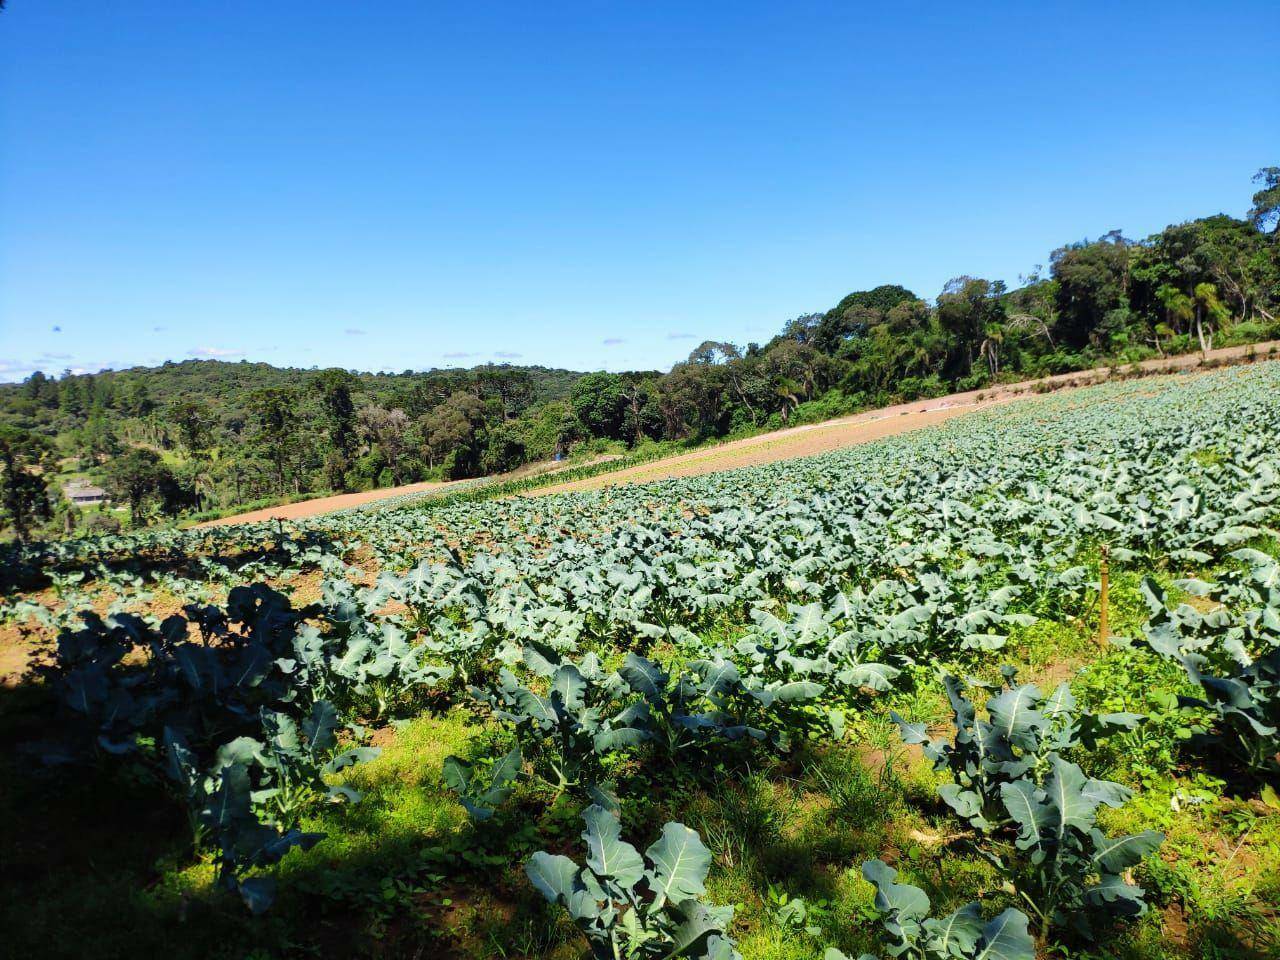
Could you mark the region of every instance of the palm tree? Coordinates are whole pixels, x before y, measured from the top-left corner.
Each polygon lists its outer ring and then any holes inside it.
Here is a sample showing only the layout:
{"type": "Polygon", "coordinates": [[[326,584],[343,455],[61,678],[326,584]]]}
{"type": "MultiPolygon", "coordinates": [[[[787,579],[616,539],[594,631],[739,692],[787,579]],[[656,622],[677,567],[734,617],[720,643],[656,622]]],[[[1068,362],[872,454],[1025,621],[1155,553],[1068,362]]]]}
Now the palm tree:
{"type": "Polygon", "coordinates": [[[1191,320],[1195,316],[1194,303],[1191,298],[1175,287],[1169,284],[1163,284],[1156,291],[1156,296],[1166,310],[1166,315],[1172,323],[1174,330],[1181,334],[1183,323],[1191,320]]]}
{"type": "Polygon", "coordinates": [[[1196,285],[1194,289],[1195,303],[1195,317],[1196,331],[1203,355],[1212,349],[1215,325],[1224,326],[1229,318],[1230,314],[1229,310],[1219,297],[1217,289],[1213,283],[1203,282],[1196,285]]]}

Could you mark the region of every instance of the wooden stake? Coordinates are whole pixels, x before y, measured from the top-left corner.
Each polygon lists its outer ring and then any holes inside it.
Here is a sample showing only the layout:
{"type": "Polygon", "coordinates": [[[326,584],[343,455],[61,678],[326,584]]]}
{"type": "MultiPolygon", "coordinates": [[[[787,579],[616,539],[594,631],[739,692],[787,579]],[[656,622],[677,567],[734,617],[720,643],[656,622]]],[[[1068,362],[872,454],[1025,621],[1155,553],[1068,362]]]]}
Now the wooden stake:
{"type": "Polygon", "coordinates": [[[1101,548],[1100,571],[1100,590],[1099,645],[1105,647],[1109,640],[1109,619],[1108,615],[1109,593],[1109,547],[1106,543],[1101,548]]]}

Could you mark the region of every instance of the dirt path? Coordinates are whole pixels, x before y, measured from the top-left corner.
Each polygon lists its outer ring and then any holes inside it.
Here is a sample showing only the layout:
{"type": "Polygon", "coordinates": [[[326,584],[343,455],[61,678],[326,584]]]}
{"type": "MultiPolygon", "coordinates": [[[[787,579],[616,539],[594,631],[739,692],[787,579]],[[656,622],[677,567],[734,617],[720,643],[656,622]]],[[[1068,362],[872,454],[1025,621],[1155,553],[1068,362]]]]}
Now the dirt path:
{"type": "Polygon", "coordinates": [[[380,489],[323,497],[266,508],[207,522],[198,526],[218,526],[263,521],[275,519],[299,519],[358,506],[390,497],[433,490],[450,486],[450,482],[422,482],[398,487],[380,489]]]}
{"type": "MultiPolygon", "coordinates": [[[[988,388],[887,407],[828,422],[780,430],[580,480],[544,487],[524,493],[525,497],[591,490],[624,483],[640,483],[675,477],[686,477],[816,454],[867,442],[936,424],[972,410],[1045,392],[1104,382],[1116,376],[1109,367],[1095,369],[988,388]]],[[[1207,359],[1197,354],[1145,361],[1137,365],[1144,374],[1171,373],[1234,363],[1251,357],[1266,358],[1280,351],[1280,343],[1272,342],[1211,351],[1207,359]]],[[[1120,379],[1132,376],[1132,365],[1116,368],[1120,379]]]]}
{"type": "Polygon", "coordinates": [[[986,406],[1013,398],[1005,397],[976,400],[976,392],[972,398],[965,394],[885,408],[844,419],[786,429],[727,443],[581,480],[552,485],[527,492],[525,497],[590,490],[625,483],[640,483],[662,479],[691,476],[811,455],[871,441],[939,423],[970,411],[979,405],[986,406]]]}
{"type": "MultiPolygon", "coordinates": [[[[476,485],[476,479],[450,481],[431,481],[338,495],[319,497],[295,503],[279,505],[202,523],[198,527],[219,526],[282,519],[301,519],[359,506],[395,497],[428,492],[447,492],[455,488],[476,485]]],[[[563,470],[596,464],[617,459],[617,455],[607,455],[583,462],[543,462],[527,464],[511,472],[481,478],[481,482],[488,484],[559,472],[563,470]]]]}

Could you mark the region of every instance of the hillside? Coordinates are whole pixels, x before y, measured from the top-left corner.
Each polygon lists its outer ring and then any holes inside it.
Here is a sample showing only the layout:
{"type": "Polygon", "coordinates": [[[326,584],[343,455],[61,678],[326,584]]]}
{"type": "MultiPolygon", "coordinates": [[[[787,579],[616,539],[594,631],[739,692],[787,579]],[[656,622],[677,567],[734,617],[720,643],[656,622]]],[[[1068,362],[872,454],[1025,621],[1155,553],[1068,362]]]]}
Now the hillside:
{"type": "Polygon", "coordinates": [[[617,453],[654,443],[691,444],[814,422],[889,405],[1114,364],[1126,364],[1273,339],[1280,333],[1280,231],[1264,229],[1275,216],[1274,189],[1257,192],[1250,220],[1217,215],[1177,224],[1139,241],[1115,232],[1052,250],[1048,274],[1033,273],[1015,290],[999,280],[959,275],[931,300],[895,283],[849,293],[828,310],[796,316],[764,344],[704,340],[668,372],[590,373],[506,365],[384,374],[192,360],[151,368],[50,378],[41,372],[0,389],[0,428],[8,429],[14,469],[6,472],[5,520],[18,538],[204,518],[304,497],[501,474],[534,462],[617,453]],[[102,483],[118,509],[81,511],[63,503],[58,487],[73,475],[102,483]]]}
{"type": "Polygon", "coordinates": [[[1280,805],[1274,683],[1280,652],[1280,362],[1103,384],[970,410],[930,427],[796,460],[602,491],[401,506],[283,523],[138,533],[8,549],[3,572],[28,577],[6,607],[0,651],[0,737],[15,747],[1,756],[0,917],[16,955],[78,958],[359,955],[574,960],[599,941],[646,933],[656,959],[694,938],[693,960],[772,960],[888,954],[897,937],[893,900],[999,945],[1009,960],[1271,958],[1280,950],[1280,805]],[[679,900],[649,894],[679,882],[679,900]]]}

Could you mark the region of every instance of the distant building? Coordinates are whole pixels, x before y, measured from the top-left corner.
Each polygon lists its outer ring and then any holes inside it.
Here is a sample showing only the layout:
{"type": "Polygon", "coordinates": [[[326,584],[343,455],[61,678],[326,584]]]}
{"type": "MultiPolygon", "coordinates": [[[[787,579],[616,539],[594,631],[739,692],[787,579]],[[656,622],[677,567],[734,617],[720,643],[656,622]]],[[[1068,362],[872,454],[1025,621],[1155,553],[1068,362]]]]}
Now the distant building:
{"type": "Polygon", "coordinates": [[[64,497],[70,502],[79,506],[104,504],[110,501],[105,490],[82,481],[72,481],[63,487],[64,497]]]}

